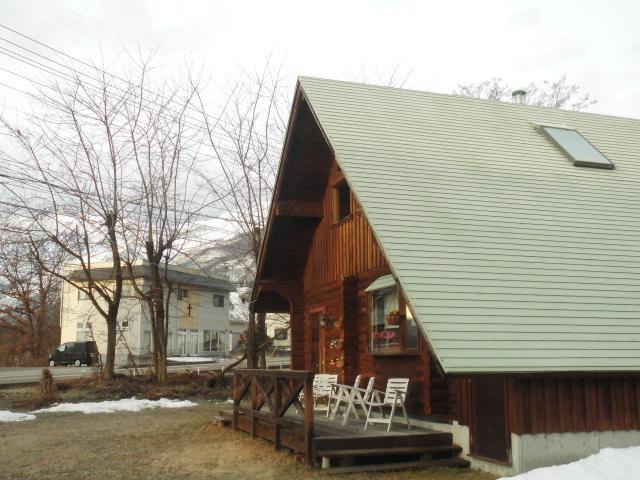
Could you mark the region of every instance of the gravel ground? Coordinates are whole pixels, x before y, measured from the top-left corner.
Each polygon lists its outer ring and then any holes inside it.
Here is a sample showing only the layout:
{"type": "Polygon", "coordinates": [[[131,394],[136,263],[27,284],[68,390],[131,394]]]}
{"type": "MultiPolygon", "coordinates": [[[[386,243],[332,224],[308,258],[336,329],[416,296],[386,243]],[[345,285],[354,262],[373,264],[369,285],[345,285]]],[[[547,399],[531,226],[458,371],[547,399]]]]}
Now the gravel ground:
{"type": "Polygon", "coordinates": [[[201,400],[197,407],[172,410],[168,409],[145,410],[137,413],[97,414],[87,415],[79,413],[39,413],[36,420],[18,423],[0,423],[0,479],[38,480],[55,479],[165,480],[235,479],[276,480],[291,478],[298,480],[321,478],[359,480],[388,480],[411,479],[446,480],[493,480],[493,476],[478,472],[439,469],[431,471],[357,475],[335,475],[329,476],[296,463],[293,454],[274,452],[271,443],[250,439],[246,434],[214,425],[211,419],[219,407],[215,402],[201,400]]]}

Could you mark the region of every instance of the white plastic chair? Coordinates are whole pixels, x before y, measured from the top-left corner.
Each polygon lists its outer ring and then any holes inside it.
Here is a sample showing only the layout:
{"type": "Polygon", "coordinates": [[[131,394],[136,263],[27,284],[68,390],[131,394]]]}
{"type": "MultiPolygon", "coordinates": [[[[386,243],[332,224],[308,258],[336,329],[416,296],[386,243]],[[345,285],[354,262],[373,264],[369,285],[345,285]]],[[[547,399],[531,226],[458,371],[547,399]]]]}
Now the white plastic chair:
{"type": "Polygon", "coordinates": [[[329,398],[333,389],[333,385],[337,384],[338,378],[338,374],[315,374],[313,382],[313,397],[314,411],[329,411],[329,398]],[[319,401],[326,400],[324,404],[319,401]]]}
{"type": "Polygon", "coordinates": [[[388,424],[387,433],[391,430],[396,408],[401,407],[405,421],[409,430],[412,430],[405,406],[405,401],[408,390],[409,379],[405,378],[390,378],[387,383],[385,392],[373,389],[370,400],[365,402],[368,407],[366,420],[364,429],[366,430],[368,425],[372,423],[381,423],[388,424]],[[372,410],[374,407],[379,409],[383,418],[371,417],[372,410]],[[385,417],[384,408],[388,407],[391,409],[389,417],[385,417]]]}
{"type": "Polygon", "coordinates": [[[347,406],[343,414],[342,425],[346,424],[351,413],[355,415],[356,419],[360,419],[357,409],[357,406],[361,408],[365,417],[367,416],[367,406],[366,402],[371,398],[372,393],[374,390],[375,377],[370,377],[366,389],[351,387],[347,387],[348,393],[349,395],[347,399],[347,406]]]}
{"type": "Polygon", "coordinates": [[[360,374],[356,376],[353,387],[347,385],[335,384],[329,397],[329,403],[327,412],[327,416],[333,420],[335,416],[339,410],[340,406],[343,402],[348,403],[351,388],[358,388],[361,380],[361,376],[360,374]],[[332,412],[331,407],[332,399],[336,401],[332,412]]]}

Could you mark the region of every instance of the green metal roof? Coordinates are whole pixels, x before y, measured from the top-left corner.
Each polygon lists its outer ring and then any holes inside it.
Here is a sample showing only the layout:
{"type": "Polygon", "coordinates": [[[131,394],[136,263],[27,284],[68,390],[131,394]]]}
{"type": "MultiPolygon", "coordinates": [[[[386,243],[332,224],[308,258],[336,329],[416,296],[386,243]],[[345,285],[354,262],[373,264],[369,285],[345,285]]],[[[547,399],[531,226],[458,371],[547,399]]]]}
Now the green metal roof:
{"type": "Polygon", "coordinates": [[[622,118],[415,91],[301,77],[299,83],[406,296],[445,372],[640,371],[640,120],[622,118]],[[617,166],[614,170],[576,167],[558,147],[539,131],[538,125],[558,125],[575,129],[617,166]]]}

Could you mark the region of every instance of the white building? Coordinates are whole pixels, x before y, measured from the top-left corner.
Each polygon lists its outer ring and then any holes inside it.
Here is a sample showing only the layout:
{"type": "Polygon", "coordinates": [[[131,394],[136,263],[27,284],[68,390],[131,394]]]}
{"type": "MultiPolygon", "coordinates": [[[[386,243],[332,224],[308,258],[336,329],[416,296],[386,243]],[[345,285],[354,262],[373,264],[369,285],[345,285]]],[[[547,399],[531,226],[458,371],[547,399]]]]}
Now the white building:
{"type": "MultiPolygon", "coordinates": [[[[172,286],[169,306],[168,343],[168,355],[193,356],[215,356],[227,354],[229,347],[229,293],[234,289],[228,280],[212,278],[190,269],[170,265],[168,277],[172,286]]],[[[144,360],[151,348],[151,330],[147,305],[137,297],[133,282],[144,290],[150,285],[148,264],[139,261],[134,267],[132,277],[126,270],[122,301],[119,308],[116,356],[116,365],[128,364],[132,360],[144,360]]],[[[64,282],[62,290],[61,320],[61,342],[95,340],[102,356],[106,353],[107,328],[105,320],[98,313],[86,294],[68,282],[64,282]]],[[[106,283],[113,283],[113,273],[111,264],[95,264],[91,271],[94,280],[106,283]]],[[[81,282],[86,278],[80,266],[67,266],[72,282],[81,282]]]]}

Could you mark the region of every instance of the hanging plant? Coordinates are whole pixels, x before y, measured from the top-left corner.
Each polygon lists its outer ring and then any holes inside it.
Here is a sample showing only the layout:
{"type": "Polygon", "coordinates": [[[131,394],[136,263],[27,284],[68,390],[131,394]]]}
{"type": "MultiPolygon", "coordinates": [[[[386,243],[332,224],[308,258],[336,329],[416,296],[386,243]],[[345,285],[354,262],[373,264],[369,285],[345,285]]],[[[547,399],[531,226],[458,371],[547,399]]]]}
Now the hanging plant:
{"type": "Polygon", "coordinates": [[[385,317],[385,321],[388,325],[392,325],[396,326],[400,324],[404,319],[404,315],[398,310],[391,310],[385,317]]]}

